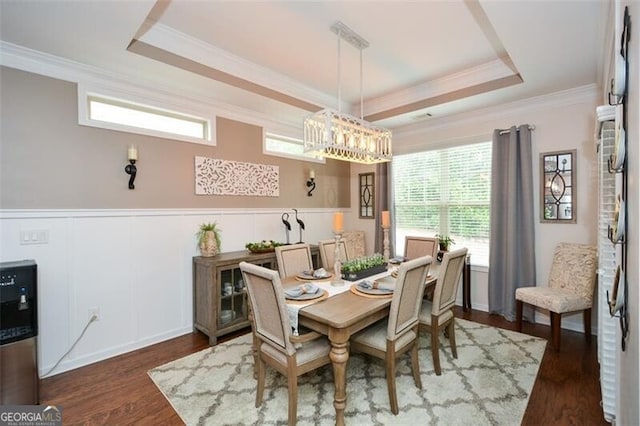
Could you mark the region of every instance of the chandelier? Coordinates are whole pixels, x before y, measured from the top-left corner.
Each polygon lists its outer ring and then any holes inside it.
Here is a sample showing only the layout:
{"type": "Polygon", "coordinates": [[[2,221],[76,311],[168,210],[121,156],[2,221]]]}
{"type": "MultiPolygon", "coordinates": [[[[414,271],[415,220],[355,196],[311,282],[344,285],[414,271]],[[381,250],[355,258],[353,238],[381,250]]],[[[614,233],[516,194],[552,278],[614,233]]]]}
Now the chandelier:
{"type": "Polygon", "coordinates": [[[362,74],[362,50],[370,45],[367,41],[341,22],[338,22],[331,26],[331,31],[337,34],[338,44],[338,111],[330,109],[324,109],[304,119],[304,152],[318,156],[359,163],[370,164],[390,161],[392,157],[392,134],[390,130],[372,125],[363,119],[362,74]],[[341,83],[340,54],[341,38],[360,50],[360,104],[361,114],[360,118],[341,112],[341,83]]]}

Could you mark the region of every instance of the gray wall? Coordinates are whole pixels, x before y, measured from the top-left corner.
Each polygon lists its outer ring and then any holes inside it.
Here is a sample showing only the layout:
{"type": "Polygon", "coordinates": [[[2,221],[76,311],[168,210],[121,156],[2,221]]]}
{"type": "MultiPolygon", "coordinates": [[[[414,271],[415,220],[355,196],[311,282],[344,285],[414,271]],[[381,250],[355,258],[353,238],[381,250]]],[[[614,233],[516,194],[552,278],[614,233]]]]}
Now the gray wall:
{"type": "Polygon", "coordinates": [[[1,110],[0,191],[0,206],[5,209],[102,209],[125,208],[261,208],[296,207],[301,208],[350,207],[350,163],[333,160],[321,164],[262,155],[262,131],[260,127],[222,118],[217,119],[217,143],[215,147],[78,125],[76,84],[13,69],[2,67],[0,73],[1,110]],[[202,156],[280,166],[280,197],[211,196],[195,196],[194,156],[202,156]],[[138,173],[133,191],[128,189],[128,176],[125,171],[127,146],[136,144],[139,150],[138,173]],[[317,188],[312,197],[307,197],[305,184],[310,168],[316,169],[317,188]]]}

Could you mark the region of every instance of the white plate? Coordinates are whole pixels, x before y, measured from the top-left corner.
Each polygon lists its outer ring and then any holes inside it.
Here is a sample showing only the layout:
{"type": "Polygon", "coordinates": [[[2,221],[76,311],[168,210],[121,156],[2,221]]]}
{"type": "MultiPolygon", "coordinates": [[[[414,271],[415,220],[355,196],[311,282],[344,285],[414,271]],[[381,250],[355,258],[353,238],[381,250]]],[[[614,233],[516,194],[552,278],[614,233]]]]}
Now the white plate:
{"type": "Polygon", "coordinates": [[[309,275],[305,273],[300,273],[296,275],[296,279],[304,281],[314,281],[325,280],[329,279],[333,277],[332,273],[327,272],[324,276],[320,277],[316,277],[312,275],[309,275]]]}
{"type": "Polygon", "coordinates": [[[235,311],[231,310],[222,310],[220,316],[220,317],[222,323],[227,323],[235,319],[236,314],[235,311]]]}
{"type": "Polygon", "coordinates": [[[615,134],[615,142],[613,166],[614,169],[619,170],[623,166],[625,158],[626,152],[626,141],[625,143],[626,135],[625,130],[621,126],[617,126],[615,134]]]}
{"type": "Polygon", "coordinates": [[[617,214],[616,228],[615,229],[614,237],[616,241],[620,241],[624,238],[625,232],[625,201],[621,200],[619,204],[619,210],[617,214]]]}
{"type": "Polygon", "coordinates": [[[612,82],[611,89],[612,93],[616,96],[619,97],[623,96],[625,91],[626,77],[626,62],[623,56],[618,52],[616,55],[615,73],[615,77],[612,82]]]}
{"type": "Polygon", "coordinates": [[[613,316],[620,310],[624,303],[624,274],[620,266],[618,266],[614,280],[613,288],[611,296],[611,300],[608,301],[610,310],[610,314],[613,316]]]}
{"type": "Polygon", "coordinates": [[[322,297],[325,294],[326,290],[320,289],[320,287],[316,293],[304,293],[299,296],[290,296],[285,293],[285,298],[288,300],[300,301],[307,300],[311,300],[322,297]]]}

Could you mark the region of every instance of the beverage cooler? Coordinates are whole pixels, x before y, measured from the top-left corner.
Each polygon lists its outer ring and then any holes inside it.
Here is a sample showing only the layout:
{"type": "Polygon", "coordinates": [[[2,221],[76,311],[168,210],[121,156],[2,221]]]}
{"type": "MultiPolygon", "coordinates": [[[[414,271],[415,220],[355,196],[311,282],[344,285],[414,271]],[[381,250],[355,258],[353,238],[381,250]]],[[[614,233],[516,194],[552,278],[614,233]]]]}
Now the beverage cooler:
{"type": "Polygon", "coordinates": [[[37,266],[34,260],[25,260],[12,262],[0,262],[0,405],[39,405],[39,379],[37,357],[37,342],[38,330],[37,307],[37,266]]]}

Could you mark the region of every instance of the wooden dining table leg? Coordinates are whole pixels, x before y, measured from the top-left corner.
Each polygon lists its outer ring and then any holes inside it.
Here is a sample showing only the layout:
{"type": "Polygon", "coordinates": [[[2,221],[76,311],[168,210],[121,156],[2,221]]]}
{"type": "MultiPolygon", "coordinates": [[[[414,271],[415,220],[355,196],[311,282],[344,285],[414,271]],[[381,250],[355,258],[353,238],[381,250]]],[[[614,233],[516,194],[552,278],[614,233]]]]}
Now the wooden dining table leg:
{"type": "Polygon", "coordinates": [[[348,343],[350,335],[344,330],[337,330],[331,329],[328,336],[332,346],[330,354],[330,358],[332,362],[335,388],[334,399],[334,405],[336,413],[335,422],[336,426],[342,426],[345,424],[344,419],[344,413],[346,406],[346,367],[349,356],[348,343]]]}

